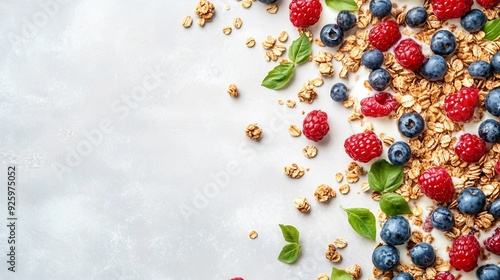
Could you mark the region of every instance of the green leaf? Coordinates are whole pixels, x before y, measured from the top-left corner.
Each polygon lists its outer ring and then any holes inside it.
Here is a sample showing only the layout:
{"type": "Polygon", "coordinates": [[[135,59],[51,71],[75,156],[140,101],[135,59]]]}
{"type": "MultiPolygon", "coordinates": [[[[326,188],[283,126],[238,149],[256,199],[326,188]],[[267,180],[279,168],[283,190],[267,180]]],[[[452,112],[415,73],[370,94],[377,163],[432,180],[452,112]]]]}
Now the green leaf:
{"type": "Polygon", "coordinates": [[[332,272],[330,278],[330,280],[352,280],[352,279],[351,275],[344,270],[340,270],[334,267],[333,266],[332,272]]]}
{"type": "Polygon", "coordinates": [[[281,251],[278,257],[278,260],[285,263],[290,264],[296,261],[299,256],[300,252],[301,246],[300,244],[292,243],[294,244],[289,244],[284,246],[281,251]]]}
{"type": "Polygon", "coordinates": [[[403,166],[399,166],[391,164],[385,160],[381,160],[376,162],[372,165],[368,174],[368,181],[370,188],[376,191],[384,193],[393,191],[397,189],[403,182],[404,177],[403,170],[403,166]]]}
{"type": "Polygon", "coordinates": [[[500,37],[500,18],[498,19],[497,19],[489,21],[484,25],[483,30],[485,33],[485,39],[493,41],[500,37]]]}
{"type": "Polygon", "coordinates": [[[379,203],[380,207],[380,208],[383,212],[390,216],[398,215],[403,214],[412,214],[412,213],[407,202],[401,195],[394,193],[386,193],[381,196],[379,203]]]}
{"type": "Polygon", "coordinates": [[[299,237],[299,231],[294,227],[290,225],[287,225],[279,224],[279,226],[281,229],[283,236],[285,240],[286,241],[294,243],[298,243],[299,237]]]}
{"type": "Polygon", "coordinates": [[[331,8],[338,11],[346,10],[349,11],[354,11],[359,9],[359,8],[354,0],[326,0],[326,5],[331,8]]]}
{"type": "Polygon", "coordinates": [[[309,60],[309,58],[312,52],[312,49],[311,44],[308,38],[305,34],[303,34],[296,40],[292,43],[289,49],[289,57],[293,62],[297,64],[301,64],[309,60]]]}
{"type": "Polygon", "coordinates": [[[349,223],[354,230],[360,235],[375,241],[376,237],[376,223],[374,215],[368,209],[364,208],[353,208],[345,209],[341,207],[347,214],[349,223]]]}
{"type": "Polygon", "coordinates": [[[284,87],[288,83],[292,77],[294,72],[294,65],[292,62],[288,62],[276,66],[273,70],[272,69],[264,79],[261,86],[271,89],[280,89],[284,87]]]}

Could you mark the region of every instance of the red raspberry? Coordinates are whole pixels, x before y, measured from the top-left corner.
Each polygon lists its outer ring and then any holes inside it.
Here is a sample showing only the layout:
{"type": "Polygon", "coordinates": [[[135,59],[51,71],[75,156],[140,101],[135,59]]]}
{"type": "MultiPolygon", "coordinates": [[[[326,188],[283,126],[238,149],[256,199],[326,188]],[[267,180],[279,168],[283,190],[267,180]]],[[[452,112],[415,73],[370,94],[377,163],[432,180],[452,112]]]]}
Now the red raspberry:
{"type": "Polygon", "coordinates": [[[484,240],[484,244],[486,249],[490,252],[496,255],[500,255],[500,227],[497,227],[495,230],[493,235],[484,240]]]}
{"type": "Polygon", "coordinates": [[[436,275],[437,276],[433,279],[436,280],[455,280],[454,274],[453,276],[451,273],[447,272],[443,272],[436,275]]]}
{"type": "Polygon", "coordinates": [[[463,87],[456,93],[446,96],[444,103],[444,110],[446,111],[448,118],[455,122],[467,122],[473,117],[475,108],[479,103],[479,90],[475,87],[463,87]]]}
{"type": "Polygon", "coordinates": [[[500,4],[500,0],[477,0],[476,2],[483,7],[489,9],[495,7],[499,2],[500,4]]]}
{"type": "Polygon", "coordinates": [[[390,93],[384,92],[379,92],[374,95],[370,97],[363,98],[360,103],[361,111],[364,116],[371,117],[382,117],[390,115],[394,110],[398,104],[396,100],[390,93]]]}
{"type": "Polygon", "coordinates": [[[290,15],[289,13],[290,20],[295,27],[302,28],[306,28],[318,22],[322,10],[322,6],[320,0],[292,0],[289,5],[290,15]]]}
{"type": "Polygon", "coordinates": [[[494,168],[497,175],[500,175],[500,160],[498,160],[497,163],[496,163],[494,168]]]}
{"type": "Polygon", "coordinates": [[[327,120],[328,116],[326,113],[319,110],[314,110],[307,114],[307,115],[303,122],[303,132],[306,138],[316,142],[322,139],[328,133],[329,129],[329,125],[327,120]]]}
{"type": "Polygon", "coordinates": [[[468,133],[465,133],[459,137],[458,141],[454,148],[455,152],[459,157],[462,161],[470,163],[478,162],[481,158],[487,151],[486,148],[486,144],[479,136],[468,133]]]}
{"type": "Polygon", "coordinates": [[[470,11],[473,4],[473,0],[431,0],[432,7],[435,15],[441,20],[445,20],[455,18],[459,18],[466,14],[469,10],[470,11]]]}
{"type": "Polygon", "coordinates": [[[426,196],[439,202],[448,202],[452,200],[455,191],[452,179],[448,172],[442,167],[431,167],[422,173],[418,178],[418,182],[420,189],[426,196]]]}
{"type": "Polygon", "coordinates": [[[369,40],[372,45],[377,49],[383,52],[386,51],[394,45],[401,37],[401,33],[400,33],[398,24],[393,20],[386,20],[388,21],[381,22],[371,29],[369,33],[369,40]]]}
{"type": "Polygon", "coordinates": [[[475,236],[471,235],[462,235],[454,241],[451,248],[449,252],[450,263],[455,269],[460,270],[464,270],[465,272],[469,272],[477,267],[477,263],[480,253],[480,245],[478,241],[475,236]]]}
{"type": "Polygon", "coordinates": [[[425,58],[422,51],[422,47],[416,42],[412,39],[408,38],[401,41],[398,44],[395,48],[394,51],[396,59],[400,65],[410,70],[414,71],[420,68],[423,63],[425,58]]]}
{"type": "Polygon", "coordinates": [[[361,133],[355,134],[347,138],[344,143],[344,147],[347,154],[354,160],[364,163],[366,163],[382,154],[382,142],[373,131],[369,131],[361,133]]]}

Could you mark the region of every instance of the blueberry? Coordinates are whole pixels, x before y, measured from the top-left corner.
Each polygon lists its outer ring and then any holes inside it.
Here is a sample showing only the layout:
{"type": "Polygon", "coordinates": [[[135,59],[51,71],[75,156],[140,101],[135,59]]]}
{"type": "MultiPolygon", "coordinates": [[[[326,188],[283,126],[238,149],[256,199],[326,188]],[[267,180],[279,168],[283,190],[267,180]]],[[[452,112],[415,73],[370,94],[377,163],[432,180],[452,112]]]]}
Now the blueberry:
{"type": "Polygon", "coordinates": [[[491,114],[499,118],[500,114],[500,88],[496,88],[496,89],[491,90],[486,97],[485,102],[485,106],[487,111],[491,114]]]}
{"type": "Polygon", "coordinates": [[[399,265],[400,256],[398,250],[394,246],[390,245],[381,245],[374,250],[372,254],[372,262],[375,267],[379,269],[384,271],[388,271],[393,269],[399,265]]]}
{"type": "Polygon", "coordinates": [[[493,119],[487,119],[481,123],[478,129],[478,134],[482,140],[483,139],[485,142],[492,143],[497,143],[500,139],[500,123],[497,121],[493,119]]]}
{"type": "Polygon", "coordinates": [[[471,76],[476,79],[484,79],[489,78],[492,74],[492,69],[491,65],[487,62],[483,60],[479,60],[471,63],[468,68],[468,71],[471,76]]]}
{"type": "Polygon", "coordinates": [[[487,265],[480,266],[476,271],[476,275],[477,279],[482,280],[496,280],[500,279],[500,268],[498,265],[492,264],[485,264],[487,265]]]}
{"type": "Polygon", "coordinates": [[[431,214],[430,218],[433,227],[439,230],[446,231],[450,230],[454,224],[454,217],[452,213],[449,209],[445,207],[440,206],[436,208],[431,212],[431,214]]]}
{"type": "Polygon", "coordinates": [[[485,14],[480,10],[476,9],[471,10],[461,17],[460,22],[461,25],[466,31],[471,32],[476,32],[482,29],[482,28],[485,24],[487,22],[487,18],[485,14]]]}
{"type": "Polygon", "coordinates": [[[408,241],[411,235],[411,232],[408,220],[402,216],[393,216],[387,219],[382,228],[380,235],[381,239],[386,243],[390,245],[399,245],[403,244],[408,241]]]}
{"type": "Polygon", "coordinates": [[[388,158],[390,162],[394,165],[404,165],[411,157],[411,149],[409,145],[405,142],[401,141],[397,141],[391,145],[388,151],[388,158]]]}
{"type": "Polygon", "coordinates": [[[369,78],[368,80],[370,85],[374,90],[378,91],[382,91],[388,87],[391,80],[391,77],[388,71],[384,69],[380,68],[373,71],[369,74],[369,78]]]}
{"type": "Polygon", "coordinates": [[[382,65],[384,61],[384,56],[382,52],[376,49],[367,51],[362,55],[361,60],[362,64],[366,67],[372,70],[374,70],[379,69],[382,65]]]}
{"type": "Polygon", "coordinates": [[[271,4],[276,2],[278,0],[259,0],[259,2],[266,4],[271,4]]]}
{"type": "Polygon", "coordinates": [[[347,99],[348,97],[348,90],[345,84],[341,83],[335,83],[331,88],[330,92],[330,96],[332,99],[333,100],[337,102],[341,102],[347,99]]]}
{"type": "Polygon", "coordinates": [[[398,123],[398,129],[400,133],[407,137],[412,138],[417,136],[421,133],[422,133],[425,127],[425,122],[421,115],[417,113],[405,113],[399,118],[398,123]]]}
{"type": "Polygon", "coordinates": [[[337,16],[337,25],[344,31],[346,31],[352,29],[356,24],[356,16],[354,13],[347,11],[343,10],[342,12],[341,10],[337,16]]]}
{"type": "Polygon", "coordinates": [[[491,67],[492,65],[492,70],[496,73],[500,73],[500,52],[498,52],[494,55],[493,55],[490,61],[491,67]]]}
{"type": "Polygon", "coordinates": [[[456,39],[454,35],[450,31],[446,30],[440,30],[433,34],[431,38],[430,47],[433,52],[438,55],[442,55],[444,56],[453,53],[456,47],[456,39]]]}
{"type": "Polygon", "coordinates": [[[373,15],[377,17],[381,17],[381,18],[386,16],[389,15],[392,9],[392,4],[390,0],[370,0],[369,7],[370,11],[373,15]]]}
{"type": "Polygon", "coordinates": [[[426,268],[432,265],[435,261],[436,256],[434,250],[434,249],[430,244],[423,242],[416,244],[411,250],[410,254],[412,262],[416,265],[421,268],[426,268]]]}
{"type": "Polygon", "coordinates": [[[344,36],[342,29],[336,24],[327,24],[321,29],[320,34],[320,38],[324,45],[328,46],[329,47],[334,47],[339,45],[343,42],[344,36]]]}
{"type": "Polygon", "coordinates": [[[461,191],[458,197],[458,207],[460,211],[465,214],[476,214],[481,212],[486,203],[486,198],[483,192],[479,188],[475,187],[467,187],[461,191]]]}
{"type": "Polygon", "coordinates": [[[414,7],[407,12],[406,15],[405,21],[408,26],[413,27],[421,27],[426,21],[428,16],[426,10],[422,7],[414,7]]]}
{"type": "Polygon", "coordinates": [[[447,68],[446,61],[442,56],[438,55],[432,55],[424,62],[420,69],[422,74],[427,80],[431,81],[435,81],[442,80],[444,77],[446,73],[447,68]]]}
{"type": "Polygon", "coordinates": [[[393,277],[392,280],[414,280],[414,278],[410,273],[404,272],[405,273],[400,273],[393,277]]]}
{"type": "Polygon", "coordinates": [[[489,213],[496,219],[500,218],[500,198],[499,198],[488,205],[487,208],[488,213],[489,213]]]}

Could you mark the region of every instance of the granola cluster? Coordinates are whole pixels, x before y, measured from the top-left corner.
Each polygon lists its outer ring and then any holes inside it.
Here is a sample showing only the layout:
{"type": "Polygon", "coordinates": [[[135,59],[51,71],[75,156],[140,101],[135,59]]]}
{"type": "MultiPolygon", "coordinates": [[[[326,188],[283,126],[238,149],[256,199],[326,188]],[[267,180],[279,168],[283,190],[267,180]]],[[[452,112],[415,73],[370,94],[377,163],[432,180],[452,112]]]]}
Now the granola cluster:
{"type": "Polygon", "coordinates": [[[206,22],[208,22],[212,21],[212,19],[215,13],[215,6],[211,1],[205,0],[200,0],[197,4],[194,12],[198,17],[197,23],[198,25],[203,27],[204,26],[206,22]]]}

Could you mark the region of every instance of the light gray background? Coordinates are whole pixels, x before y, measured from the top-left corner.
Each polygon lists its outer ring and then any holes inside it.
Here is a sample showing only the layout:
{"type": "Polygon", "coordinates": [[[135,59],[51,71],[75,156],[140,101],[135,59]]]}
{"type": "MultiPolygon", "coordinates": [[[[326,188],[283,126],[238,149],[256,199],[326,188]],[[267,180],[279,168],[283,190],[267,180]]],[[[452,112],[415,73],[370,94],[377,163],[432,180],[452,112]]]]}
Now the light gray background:
{"type": "MultiPolygon", "coordinates": [[[[0,279],[229,279],[238,275],[247,279],[315,279],[319,273],[330,273],[333,264],[324,258],[326,246],[340,236],[349,240],[349,246],[343,250],[344,260],[336,267],[343,268],[357,263],[363,266],[364,278],[370,276],[372,243],[354,234],[339,206],[377,208],[377,204],[355,186],[347,197],[339,195],[329,204],[321,205],[313,200],[314,189],[323,182],[338,188],[334,174],[345,169],[349,161],[342,148],[343,140],[353,131],[346,119],[350,112],[329,99],[329,89],[336,79],[327,79],[313,105],[300,103],[294,110],[278,105],[277,100],[295,99],[303,81],[317,76],[317,68],[312,62],[298,67],[296,77],[284,91],[271,91],[260,86],[261,80],[275,64],[265,62],[260,44],[267,34],[276,36],[285,29],[291,35],[287,46],[298,36],[288,20],[288,9],[283,0],[277,15],[269,15],[258,1],[249,9],[243,9],[239,1],[215,0],[216,17],[202,29],[195,24],[188,30],[181,26],[182,17],[192,14],[197,1],[81,0],[0,0],[0,153],[2,182],[6,182],[6,167],[12,163],[18,167],[17,273],[7,272],[5,249],[7,232],[5,226],[0,226],[0,279]],[[291,138],[286,130],[290,124],[301,125],[304,110],[321,109],[329,113],[331,130],[327,138],[318,144],[319,155],[311,161],[301,155],[301,148],[312,143],[303,137],[291,138]],[[300,230],[303,252],[297,264],[287,265],[275,260],[284,243],[278,223],[293,224],[300,230]],[[283,174],[282,167],[294,163],[311,168],[301,180],[292,180],[283,174]],[[264,131],[264,140],[255,143],[244,136],[244,126],[257,121],[264,131]],[[305,195],[313,206],[310,214],[303,214],[294,209],[293,200],[298,195],[305,195]],[[221,30],[239,15],[244,26],[227,37],[221,30]],[[241,96],[234,100],[225,93],[229,83],[237,83],[241,96]],[[244,40],[251,35],[258,41],[256,47],[248,50],[244,40]],[[257,230],[260,236],[253,241],[247,237],[250,230],[257,230]],[[231,5],[231,11],[222,9],[226,3],[231,5]]],[[[335,18],[335,12],[325,8],[321,22],[311,30],[317,35],[320,27],[335,18]]],[[[0,220],[7,216],[5,190],[0,192],[0,220]]]]}

